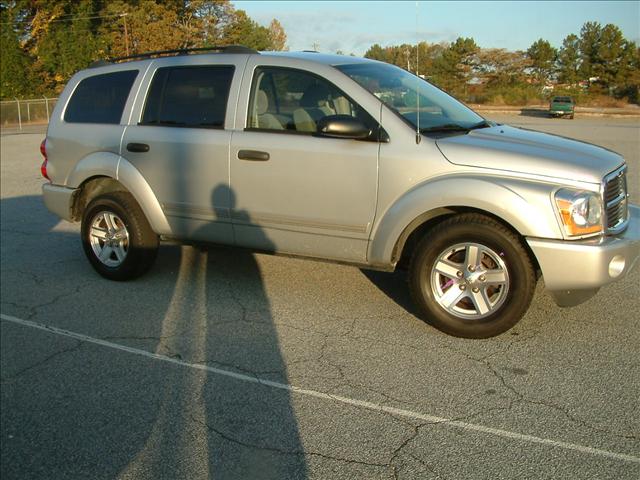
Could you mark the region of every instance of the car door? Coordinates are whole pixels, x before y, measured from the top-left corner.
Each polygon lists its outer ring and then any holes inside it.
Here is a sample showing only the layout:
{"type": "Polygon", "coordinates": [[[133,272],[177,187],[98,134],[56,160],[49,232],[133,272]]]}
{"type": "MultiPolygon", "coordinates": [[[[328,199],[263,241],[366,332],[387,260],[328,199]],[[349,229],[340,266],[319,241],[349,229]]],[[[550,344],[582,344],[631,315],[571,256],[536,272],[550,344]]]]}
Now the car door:
{"type": "Polygon", "coordinates": [[[377,120],[329,80],[307,70],[260,64],[261,59],[257,57],[249,60],[242,91],[249,94],[244,125],[234,131],[231,148],[230,169],[230,183],[235,202],[231,212],[237,244],[253,248],[353,262],[365,262],[368,238],[375,215],[379,148],[377,120]],[[376,133],[366,140],[359,140],[323,137],[317,134],[317,122],[329,115],[347,115],[358,118],[376,133]]]}
{"type": "Polygon", "coordinates": [[[140,171],[156,195],[167,218],[174,237],[233,244],[233,233],[229,214],[230,198],[228,181],[229,175],[229,150],[231,131],[229,127],[233,122],[239,79],[234,78],[239,64],[243,68],[247,57],[220,55],[221,59],[215,65],[205,58],[182,60],[177,64],[175,59],[160,59],[150,71],[146,98],[137,111],[137,120],[126,129],[122,143],[122,155],[140,171]]]}

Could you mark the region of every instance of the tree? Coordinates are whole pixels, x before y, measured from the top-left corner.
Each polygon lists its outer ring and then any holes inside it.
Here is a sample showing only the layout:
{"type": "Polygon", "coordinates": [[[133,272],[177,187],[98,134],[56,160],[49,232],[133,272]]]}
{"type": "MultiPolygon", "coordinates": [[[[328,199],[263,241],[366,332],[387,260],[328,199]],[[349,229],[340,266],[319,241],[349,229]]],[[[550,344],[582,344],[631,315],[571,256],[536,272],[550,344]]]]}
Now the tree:
{"type": "Polygon", "coordinates": [[[519,51],[511,52],[504,49],[482,49],[479,54],[479,73],[489,87],[506,87],[525,83],[526,71],[531,65],[531,61],[524,52],[519,51]]]}
{"type": "Polygon", "coordinates": [[[526,53],[531,62],[531,66],[539,83],[546,83],[550,78],[554,71],[554,66],[557,56],[557,52],[555,48],[553,48],[549,42],[541,38],[530,46],[526,53]]]}
{"type": "Polygon", "coordinates": [[[28,59],[21,47],[17,33],[14,27],[14,12],[9,9],[1,8],[0,13],[1,30],[0,35],[0,98],[4,99],[22,96],[29,92],[29,86],[27,74],[28,59]]]}
{"type": "Polygon", "coordinates": [[[586,22],[581,29],[579,45],[580,55],[580,73],[583,78],[587,79],[598,76],[598,52],[600,48],[600,42],[602,26],[597,22],[586,22]]]}
{"type": "Polygon", "coordinates": [[[388,61],[386,51],[377,43],[373,45],[365,52],[364,57],[367,58],[380,61],[388,61]]]}
{"type": "Polygon", "coordinates": [[[189,35],[200,39],[193,42],[196,46],[211,46],[221,44],[225,31],[234,19],[234,14],[235,10],[232,4],[227,0],[193,0],[186,2],[187,8],[185,12],[189,21],[185,23],[183,19],[185,31],[189,32],[189,35]]]}
{"type": "Polygon", "coordinates": [[[580,79],[579,71],[580,65],[580,42],[578,37],[574,34],[570,34],[563,40],[563,44],[558,53],[557,61],[559,78],[560,82],[572,85],[576,84],[580,79]]]}
{"type": "Polygon", "coordinates": [[[624,83],[629,74],[629,69],[633,53],[632,49],[628,49],[628,43],[617,26],[608,23],[601,31],[600,39],[597,52],[598,67],[596,71],[601,84],[608,88],[614,88],[624,83]]]}
{"type": "Polygon", "coordinates": [[[145,52],[182,48],[188,46],[188,37],[185,33],[184,26],[179,22],[177,11],[151,0],[141,0],[136,4],[118,0],[109,2],[102,14],[112,19],[110,22],[104,22],[100,31],[103,43],[103,50],[107,56],[114,57],[132,55],[145,52]]]}
{"type": "Polygon", "coordinates": [[[451,43],[447,49],[443,51],[441,56],[436,59],[433,63],[433,81],[448,92],[461,93],[466,87],[467,82],[471,79],[478,65],[478,53],[480,49],[472,38],[465,38],[459,37],[455,42],[451,43]]]}
{"type": "Polygon", "coordinates": [[[277,51],[284,51],[288,50],[286,45],[287,37],[283,27],[277,19],[273,19],[269,26],[269,35],[271,43],[271,49],[277,51]]]}
{"type": "Polygon", "coordinates": [[[33,61],[29,73],[37,94],[50,93],[59,93],[63,86],[73,73],[85,67],[97,56],[98,44],[96,36],[97,23],[91,18],[98,7],[98,2],[94,0],[82,0],[78,2],[55,2],[43,0],[24,2],[23,20],[25,43],[25,48],[33,61]]]}
{"type": "Polygon", "coordinates": [[[620,86],[625,84],[633,71],[633,48],[616,25],[608,24],[603,27],[599,23],[588,22],[582,26],[579,46],[581,63],[580,72],[584,78],[593,78],[606,93],[611,93],[620,86]]]}
{"type": "Polygon", "coordinates": [[[229,45],[241,45],[258,50],[272,50],[272,44],[269,29],[258,24],[247,15],[245,11],[241,10],[237,10],[233,19],[226,29],[224,33],[223,43],[229,45]]]}

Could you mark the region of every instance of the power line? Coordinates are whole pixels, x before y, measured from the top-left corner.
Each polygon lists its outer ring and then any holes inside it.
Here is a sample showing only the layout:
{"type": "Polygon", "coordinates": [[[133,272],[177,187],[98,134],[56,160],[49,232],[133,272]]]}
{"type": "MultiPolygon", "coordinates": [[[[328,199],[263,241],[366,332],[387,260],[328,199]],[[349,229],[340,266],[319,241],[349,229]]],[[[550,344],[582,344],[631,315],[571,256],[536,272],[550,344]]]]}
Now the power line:
{"type": "MultiPolygon", "coordinates": [[[[57,18],[46,23],[67,22],[71,22],[80,20],[93,19],[105,18],[122,17],[126,17],[129,13],[117,13],[119,14],[100,15],[80,17],[75,17],[63,19],[64,18],[57,18]]],[[[36,18],[34,17],[30,19],[18,20],[11,22],[0,22],[0,24],[5,25],[9,24],[30,23],[36,18]]]]}

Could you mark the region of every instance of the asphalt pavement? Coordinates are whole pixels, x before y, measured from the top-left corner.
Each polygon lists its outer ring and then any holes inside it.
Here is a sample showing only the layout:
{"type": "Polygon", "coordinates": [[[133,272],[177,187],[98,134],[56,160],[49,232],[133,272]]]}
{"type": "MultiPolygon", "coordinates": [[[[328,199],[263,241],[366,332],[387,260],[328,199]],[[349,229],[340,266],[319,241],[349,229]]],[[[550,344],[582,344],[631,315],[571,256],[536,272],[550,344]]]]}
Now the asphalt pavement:
{"type": "MultiPolygon", "coordinates": [[[[257,254],[221,247],[205,249],[164,244],[153,269],[138,281],[119,283],[104,280],[91,269],[81,249],[78,225],[58,221],[42,204],[39,145],[43,134],[1,136],[0,265],[0,475],[1,479],[166,479],[387,479],[636,479],[640,477],[640,271],[606,288],[582,306],[558,309],[539,283],[530,311],[514,329],[492,340],[465,340],[445,336],[412,314],[404,273],[367,272],[354,267],[257,254]]],[[[495,120],[589,141],[618,151],[628,158],[631,201],[640,204],[640,119],[598,118],[555,120],[537,117],[486,115],[495,120]]]]}

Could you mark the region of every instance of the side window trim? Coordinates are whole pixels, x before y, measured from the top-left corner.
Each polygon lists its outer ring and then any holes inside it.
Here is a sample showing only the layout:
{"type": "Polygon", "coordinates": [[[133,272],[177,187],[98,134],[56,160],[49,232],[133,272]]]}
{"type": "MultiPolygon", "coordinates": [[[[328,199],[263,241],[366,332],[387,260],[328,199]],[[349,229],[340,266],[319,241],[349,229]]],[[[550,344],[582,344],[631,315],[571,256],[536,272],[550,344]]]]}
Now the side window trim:
{"type": "Polygon", "coordinates": [[[386,133],[378,121],[372,116],[348,94],[329,80],[316,73],[298,68],[283,66],[267,65],[256,65],[254,68],[250,88],[250,93],[245,122],[244,131],[253,132],[299,135],[310,136],[317,136],[317,133],[285,129],[280,130],[250,126],[251,118],[255,103],[255,99],[258,88],[257,81],[260,73],[269,73],[270,77],[270,86],[273,90],[276,103],[276,111],[280,113],[276,92],[276,87],[271,70],[296,72],[308,75],[325,82],[344,96],[349,101],[351,110],[355,106],[361,110],[377,127],[373,130],[378,130],[377,139],[375,135],[365,141],[385,142],[386,133]]]}
{"type": "Polygon", "coordinates": [[[227,128],[226,121],[226,117],[229,106],[229,101],[231,97],[231,89],[236,72],[236,66],[233,64],[202,64],[200,65],[186,65],[164,66],[158,67],[153,71],[147,87],[145,96],[137,125],[141,126],[203,129],[224,130],[227,128]],[[158,123],[144,122],[144,118],[148,108],[152,89],[154,82],[159,74],[166,72],[162,81],[162,85],[160,93],[158,97],[158,110],[157,114],[159,119],[162,112],[167,85],[171,75],[175,70],[198,69],[203,69],[206,68],[211,68],[230,69],[230,76],[228,84],[228,88],[226,92],[221,126],[205,125],[178,125],[158,123]]]}

